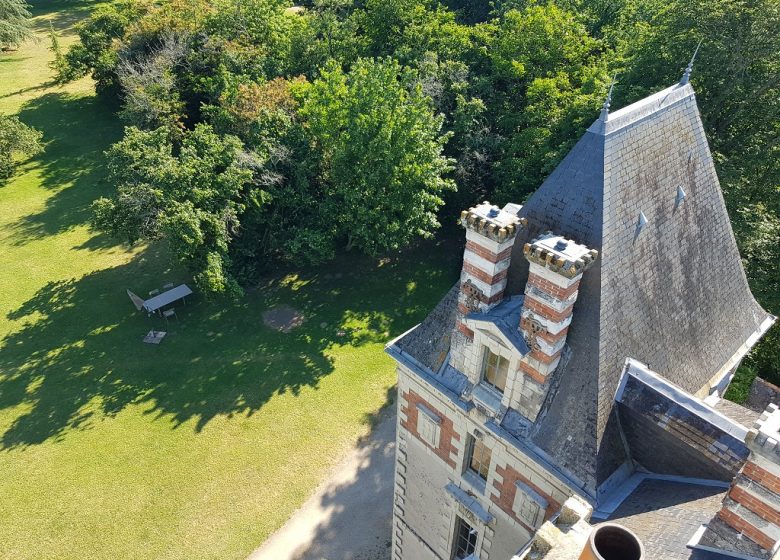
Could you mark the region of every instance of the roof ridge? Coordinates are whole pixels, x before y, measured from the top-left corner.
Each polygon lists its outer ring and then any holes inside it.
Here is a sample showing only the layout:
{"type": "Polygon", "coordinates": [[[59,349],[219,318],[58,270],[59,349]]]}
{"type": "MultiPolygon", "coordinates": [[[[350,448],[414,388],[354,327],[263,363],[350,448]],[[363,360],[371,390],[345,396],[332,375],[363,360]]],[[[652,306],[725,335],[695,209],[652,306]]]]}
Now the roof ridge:
{"type": "Polygon", "coordinates": [[[586,130],[594,134],[606,136],[644,119],[658,112],[666,109],[684,100],[695,96],[694,90],[689,83],[677,83],[669,87],[646,97],[616,111],[610,113],[604,118],[600,117],[586,130]]]}

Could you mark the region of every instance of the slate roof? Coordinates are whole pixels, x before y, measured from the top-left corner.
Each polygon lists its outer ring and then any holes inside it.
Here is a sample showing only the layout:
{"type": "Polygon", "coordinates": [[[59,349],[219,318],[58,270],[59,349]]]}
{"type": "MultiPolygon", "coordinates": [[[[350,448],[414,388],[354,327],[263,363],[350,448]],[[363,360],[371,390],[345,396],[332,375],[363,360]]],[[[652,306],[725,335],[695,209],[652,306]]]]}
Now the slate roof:
{"type": "Polygon", "coordinates": [[[749,455],[749,450],[744,442],[748,429],[699,400],[692,398],[652,372],[631,361],[626,367],[626,377],[622,382],[616,398],[621,427],[634,463],[653,473],[731,482],[749,455]]]}
{"type": "Polygon", "coordinates": [[[608,521],[618,523],[633,531],[644,544],[647,560],[685,560],[726,559],[722,555],[704,551],[687,549],[686,545],[700,526],[709,523],[720,508],[722,500],[726,493],[727,489],[712,486],[648,479],[639,484],[636,488],[609,517],[608,521]]]}
{"type": "MultiPolygon", "coordinates": [[[[691,85],[678,84],[609,115],[607,122],[597,120],[518,213],[528,219],[528,227],[518,234],[508,276],[507,294],[523,294],[529,266],[521,251],[525,242],[549,230],[600,251],[598,260],[583,276],[567,340],[572,357],[556,371],[557,389],[549,397],[528,438],[562,469],[578,478],[590,494],[626,460],[613,408],[616,389],[626,357],[635,358],[687,392],[695,393],[717,374],[727,371],[771,324],[772,318],[757,304],[748,288],[691,85]],[[641,230],[637,227],[640,213],[648,220],[641,230]],[[679,202],[680,188],[686,196],[679,202]]],[[[454,324],[458,293],[450,292],[426,321],[396,344],[420,362],[435,367],[454,324]]]]}
{"type": "MultiPolygon", "coordinates": [[[[755,301],[747,284],[691,85],[676,85],[610,115],[607,123],[596,122],[519,212],[530,224],[520,235],[529,239],[549,229],[599,250],[600,258],[583,278],[567,341],[573,353],[547,415],[539,423],[533,441],[594,488],[604,481],[625,459],[612,412],[614,395],[625,359],[631,357],[648,364],[657,373],[692,394],[716,375],[754,334],[769,328],[768,315],[755,301]],[[647,217],[647,225],[636,235],[640,211],[647,217]],[[678,186],[687,194],[677,205],[678,186]]],[[[509,273],[511,294],[522,291],[529,268],[522,254],[523,238],[517,239],[509,273]]]]}
{"type": "Polygon", "coordinates": [[[521,355],[527,354],[530,350],[525,340],[518,329],[524,300],[524,296],[515,296],[505,298],[502,302],[486,312],[475,312],[467,314],[467,319],[479,322],[488,322],[494,324],[521,355]]]}
{"type": "Polygon", "coordinates": [[[725,399],[721,399],[714,405],[714,409],[731,419],[745,427],[748,428],[752,427],[755,422],[761,416],[761,412],[755,411],[725,399]]]}
{"type": "Polygon", "coordinates": [[[455,326],[459,288],[459,284],[455,284],[431,312],[415,329],[396,341],[395,345],[435,373],[439,371],[449,350],[451,334],[455,326]]]}

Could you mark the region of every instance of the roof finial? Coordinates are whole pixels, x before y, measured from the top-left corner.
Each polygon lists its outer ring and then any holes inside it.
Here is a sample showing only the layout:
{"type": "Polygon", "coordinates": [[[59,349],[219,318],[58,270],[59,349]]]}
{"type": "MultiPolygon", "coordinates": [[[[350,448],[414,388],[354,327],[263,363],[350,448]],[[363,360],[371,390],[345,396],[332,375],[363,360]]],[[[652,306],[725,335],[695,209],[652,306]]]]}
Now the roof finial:
{"type": "Polygon", "coordinates": [[[607,96],[603,104],[602,109],[600,116],[600,121],[606,122],[608,119],[609,110],[611,103],[612,94],[617,74],[616,72],[613,76],[607,96]]]}
{"type": "Polygon", "coordinates": [[[689,83],[690,76],[692,72],[694,62],[700,46],[701,46],[703,40],[700,40],[687,67],[686,68],[683,76],[680,81],[680,85],[684,85],[689,83]]]}

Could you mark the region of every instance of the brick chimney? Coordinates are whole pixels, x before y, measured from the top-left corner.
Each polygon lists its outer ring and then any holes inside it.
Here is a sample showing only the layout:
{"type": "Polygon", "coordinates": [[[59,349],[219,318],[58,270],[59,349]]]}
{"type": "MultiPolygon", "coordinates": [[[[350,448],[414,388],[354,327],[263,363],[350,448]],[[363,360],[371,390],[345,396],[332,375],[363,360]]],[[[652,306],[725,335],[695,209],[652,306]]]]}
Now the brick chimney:
{"type": "Polygon", "coordinates": [[[468,328],[463,320],[468,313],[479,311],[487,311],[502,301],[507,282],[507,274],[510,263],[511,253],[519,228],[525,225],[526,220],[516,215],[521,206],[510,204],[501,209],[486,201],[461,213],[459,222],[466,230],[466,244],[461,275],[456,328],[453,334],[451,364],[463,372],[463,346],[473,341],[474,333],[468,328]]]}
{"type": "Polygon", "coordinates": [[[520,371],[523,375],[518,400],[513,406],[532,421],[536,419],[547,392],[549,376],[559,364],[572,316],[573,306],[577,298],[579,284],[583,274],[597,258],[598,252],[554,234],[549,232],[524,245],[523,252],[530,265],[519,329],[531,350],[520,363],[520,371]]]}
{"type": "Polygon", "coordinates": [[[780,541],[780,411],[776,405],[770,404],[746,437],[746,443],[750,451],[748,460],[735,478],[718,514],[719,518],[734,529],[769,552],[773,552],[780,541]]]}

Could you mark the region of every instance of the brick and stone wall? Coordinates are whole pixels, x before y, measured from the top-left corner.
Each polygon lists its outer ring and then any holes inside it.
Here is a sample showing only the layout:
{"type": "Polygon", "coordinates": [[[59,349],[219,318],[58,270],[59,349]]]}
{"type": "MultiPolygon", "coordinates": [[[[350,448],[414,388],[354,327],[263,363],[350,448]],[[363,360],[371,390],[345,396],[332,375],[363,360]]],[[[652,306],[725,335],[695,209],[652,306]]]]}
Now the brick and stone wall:
{"type": "Polygon", "coordinates": [[[502,466],[496,464],[496,478],[492,484],[499,493],[491,495],[491,501],[515,521],[532,533],[538,528],[527,525],[527,521],[520,519],[513,507],[518,489],[517,482],[521,482],[531,488],[547,500],[548,506],[544,514],[545,521],[560,510],[560,503],[552,496],[547,493],[544,488],[536,485],[532,480],[509,464],[502,466]]]}
{"type": "Polygon", "coordinates": [[[780,409],[771,403],[748,435],[746,441],[750,450],[750,456],[739,474],[734,480],[718,515],[721,520],[766,550],[771,552],[780,541],[780,409]]]}
{"type": "Polygon", "coordinates": [[[520,389],[511,406],[530,420],[535,420],[546,397],[550,376],[560,362],[580,283],[583,273],[597,258],[597,252],[574,242],[548,232],[524,246],[523,253],[530,263],[528,279],[525,290],[525,298],[519,328],[530,349],[530,353],[524,357],[520,364],[519,371],[525,378],[518,383],[520,389]]]}
{"type": "Polygon", "coordinates": [[[429,448],[441,459],[452,468],[456,468],[456,461],[458,457],[458,448],[454,445],[462,440],[461,435],[456,432],[453,425],[453,421],[436,407],[411,389],[400,395],[399,406],[404,417],[401,421],[401,426],[420,441],[424,445],[429,448]],[[425,406],[440,418],[439,431],[439,444],[435,449],[421,436],[418,430],[419,405],[421,404],[425,406]]]}
{"type": "Polygon", "coordinates": [[[406,367],[398,365],[398,420],[393,525],[393,560],[425,560],[448,559],[452,551],[454,526],[457,516],[466,519],[478,532],[478,556],[481,560],[509,558],[531,538],[535,529],[523,521],[514,510],[518,483],[524,484],[546,499],[547,507],[537,527],[556,513],[573,491],[564,483],[509,442],[504,440],[486,425],[486,418],[451,395],[446,394],[406,367]],[[467,440],[476,433],[491,450],[491,460],[487,480],[480,488],[467,473],[467,440]],[[422,415],[434,415],[439,421],[439,438],[437,447],[430,446],[418,429],[425,420],[422,415]],[[488,518],[482,521],[468,509],[480,510],[488,518]]]}

